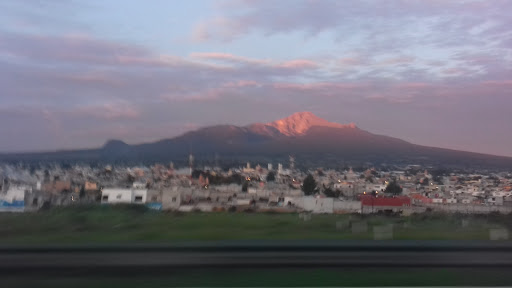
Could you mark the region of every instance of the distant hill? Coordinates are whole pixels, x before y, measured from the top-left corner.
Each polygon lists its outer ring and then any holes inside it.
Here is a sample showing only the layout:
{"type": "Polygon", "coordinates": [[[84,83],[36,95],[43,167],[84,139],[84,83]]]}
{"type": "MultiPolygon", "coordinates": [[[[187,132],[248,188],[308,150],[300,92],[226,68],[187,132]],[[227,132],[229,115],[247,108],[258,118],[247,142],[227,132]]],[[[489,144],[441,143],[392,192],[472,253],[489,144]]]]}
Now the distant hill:
{"type": "Polygon", "coordinates": [[[295,155],[298,159],[304,159],[308,165],[333,167],[332,163],[356,163],[419,164],[466,167],[512,168],[512,158],[415,145],[397,138],[374,134],[360,129],[352,123],[346,125],[330,122],[309,112],[301,112],[270,123],[257,123],[242,127],[230,125],[211,126],[188,132],[180,136],[151,143],[129,145],[119,140],[110,140],[103,147],[96,149],[39,153],[6,154],[0,155],[0,160],[17,161],[120,161],[163,162],[184,159],[191,153],[198,159],[212,157],[217,154],[224,159],[252,160],[262,163],[285,159],[290,155],[295,155]]]}

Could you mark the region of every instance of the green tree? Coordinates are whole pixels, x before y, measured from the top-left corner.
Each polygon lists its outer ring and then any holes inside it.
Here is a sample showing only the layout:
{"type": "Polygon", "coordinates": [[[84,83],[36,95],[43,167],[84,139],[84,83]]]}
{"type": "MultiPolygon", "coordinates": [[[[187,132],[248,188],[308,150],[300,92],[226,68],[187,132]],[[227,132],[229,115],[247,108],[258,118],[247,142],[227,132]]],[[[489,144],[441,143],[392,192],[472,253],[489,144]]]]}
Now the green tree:
{"type": "Polygon", "coordinates": [[[323,190],[324,195],[330,198],[338,198],[340,196],[341,192],[342,191],[336,190],[332,190],[332,189],[328,187],[326,189],[324,186],[324,192],[323,190]]]}
{"type": "Polygon", "coordinates": [[[306,195],[310,195],[314,194],[317,188],[317,184],[313,176],[314,175],[308,174],[304,180],[303,183],[302,189],[305,194],[306,195]]]}
{"type": "Polygon", "coordinates": [[[396,181],[392,181],[387,185],[385,189],[385,193],[389,193],[394,195],[398,195],[402,193],[403,189],[396,181]]]}
{"type": "Polygon", "coordinates": [[[266,180],[267,182],[271,182],[275,181],[275,173],[272,171],[270,171],[267,175],[266,180]]]}

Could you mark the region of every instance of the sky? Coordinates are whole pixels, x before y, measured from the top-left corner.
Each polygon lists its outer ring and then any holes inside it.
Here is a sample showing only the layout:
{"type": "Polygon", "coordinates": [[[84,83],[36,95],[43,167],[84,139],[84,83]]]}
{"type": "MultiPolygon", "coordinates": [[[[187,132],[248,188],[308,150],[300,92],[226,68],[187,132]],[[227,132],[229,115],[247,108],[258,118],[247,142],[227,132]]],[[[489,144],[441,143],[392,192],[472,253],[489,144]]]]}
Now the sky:
{"type": "Polygon", "coordinates": [[[0,8],[0,152],[43,151],[61,149],[101,147],[108,139],[119,139],[132,144],[173,137],[200,127],[221,124],[245,125],[257,122],[270,122],[300,111],[309,111],[332,122],[345,123],[353,122],[360,128],[373,133],[396,137],[417,144],[500,155],[512,156],[512,16],[512,1],[506,0],[431,0],[427,1],[403,0],[196,0],[186,1],[150,0],[1,0],[0,8]]]}

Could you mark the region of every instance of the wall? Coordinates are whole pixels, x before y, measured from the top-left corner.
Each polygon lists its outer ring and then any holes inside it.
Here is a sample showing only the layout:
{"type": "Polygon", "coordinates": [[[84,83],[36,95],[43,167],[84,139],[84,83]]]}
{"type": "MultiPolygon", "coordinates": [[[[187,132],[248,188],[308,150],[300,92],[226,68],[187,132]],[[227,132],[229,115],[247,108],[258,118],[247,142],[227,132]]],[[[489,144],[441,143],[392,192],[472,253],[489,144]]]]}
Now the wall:
{"type": "Polygon", "coordinates": [[[162,190],[150,189],[147,192],[147,197],[146,202],[149,203],[161,203],[162,201],[162,190]]]}
{"type": "Polygon", "coordinates": [[[162,193],[162,209],[165,210],[177,210],[179,207],[181,203],[181,197],[180,192],[171,190],[163,190],[162,193]]]}
{"type": "Polygon", "coordinates": [[[108,188],[104,189],[103,188],[101,202],[104,203],[131,203],[132,201],[132,190],[130,189],[108,188]],[[104,196],[108,196],[108,200],[104,200],[104,196]]]}
{"type": "Polygon", "coordinates": [[[333,202],[333,209],[334,213],[360,213],[361,211],[361,202],[359,201],[341,201],[337,199],[336,198],[333,202]]]}
{"type": "Polygon", "coordinates": [[[307,211],[309,211],[313,213],[333,213],[333,198],[318,198],[311,196],[305,196],[307,197],[303,197],[303,209],[307,211]]]}
{"type": "Polygon", "coordinates": [[[132,199],[131,203],[140,204],[146,203],[147,197],[147,189],[133,189],[132,192],[132,199]],[[140,200],[137,200],[138,199],[140,200]]]}
{"type": "Polygon", "coordinates": [[[507,206],[485,205],[463,204],[454,204],[446,205],[432,204],[428,204],[424,206],[430,208],[435,211],[451,212],[455,213],[456,212],[462,213],[479,214],[486,214],[494,212],[498,212],[500,213],[507,214],[512,212],[512,207],[507,206]]]}

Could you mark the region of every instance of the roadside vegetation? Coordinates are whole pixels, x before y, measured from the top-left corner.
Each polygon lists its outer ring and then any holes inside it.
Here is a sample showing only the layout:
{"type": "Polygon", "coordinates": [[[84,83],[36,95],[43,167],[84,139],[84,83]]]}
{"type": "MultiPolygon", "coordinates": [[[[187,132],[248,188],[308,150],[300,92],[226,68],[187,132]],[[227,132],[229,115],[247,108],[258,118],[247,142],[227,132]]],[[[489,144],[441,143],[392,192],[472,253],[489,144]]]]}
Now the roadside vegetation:
{"type": "Polygon", "coordinates": [[[59,207],[32,213],[0,213],[0,243],[6,244],[111,243],[156,243],[193,240],[201,241],[224,240],[293,240],[374,239],[373,228],[392,224],[393,240],[489,240],[489,229],[500,228],[511,230],[511,216],[492,214],[483,216],[471,215],[427,213],[405,217],[389,215],[336,215],[330,214],[301,217],[297,214],[232,212],[204,213],[198,212],[186,213],[153,211],[144,206],[130,205],[97,205],[93,206],[79,206],[59,207]]]}

